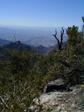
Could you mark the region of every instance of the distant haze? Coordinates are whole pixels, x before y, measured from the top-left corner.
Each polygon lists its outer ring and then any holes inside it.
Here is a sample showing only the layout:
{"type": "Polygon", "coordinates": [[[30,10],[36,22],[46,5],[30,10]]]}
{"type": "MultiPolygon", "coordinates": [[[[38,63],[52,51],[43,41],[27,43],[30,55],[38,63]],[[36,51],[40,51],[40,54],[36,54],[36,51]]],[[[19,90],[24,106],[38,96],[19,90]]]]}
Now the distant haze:
{"type": "MultiPolygon", "coordinates": [[[[57,43],[56,42],[56,41],[52,35],[54,33],[55,29],[55,28],[40,27],[0,27],[0,38],[3,39],[14,41],[18,41],[19,40],[23,42],[24,43],[36,46],[42,45],[45,46],[52,46],[57,43]]],[[[60,31],[60,28],[57,28],[58,32],[60,31]]],[[[58,34],[58,38],[60,36],[59,32],[58,34]]],[[[66,37],[63,39],[66,40],[66,37]]]]}

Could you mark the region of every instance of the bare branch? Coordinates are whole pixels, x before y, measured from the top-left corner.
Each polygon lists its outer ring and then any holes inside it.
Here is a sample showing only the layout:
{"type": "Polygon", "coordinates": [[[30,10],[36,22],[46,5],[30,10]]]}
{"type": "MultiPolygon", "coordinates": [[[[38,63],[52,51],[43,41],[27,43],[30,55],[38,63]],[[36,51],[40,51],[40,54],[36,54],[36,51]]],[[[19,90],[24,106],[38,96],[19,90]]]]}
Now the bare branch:
{"type": "Polygon", "coordinates": [[[55,30],[55,34],[53,34],[54,38],[56,39],[58,44],[58,49],[59,47],[60,42],[59,39],[57,37],[57,30],[55,30]]]}
{"type": "Polygon", "coordinates": [[[62,26],[61,35],[61,44],[63,44],[63,40],[64,30],[62,26]]]}
{"type": "Polygon", "coordinates": [[[57,41],[59,51],[60,50],[62,50],[63,44],[63,40],[64,30],[62,26],[61,35],[59,36],[61,36],[60,40],[58,39],[57,34],[57,30],[55,30],[55,34],[53,34],[54,37],[57,41]]]}

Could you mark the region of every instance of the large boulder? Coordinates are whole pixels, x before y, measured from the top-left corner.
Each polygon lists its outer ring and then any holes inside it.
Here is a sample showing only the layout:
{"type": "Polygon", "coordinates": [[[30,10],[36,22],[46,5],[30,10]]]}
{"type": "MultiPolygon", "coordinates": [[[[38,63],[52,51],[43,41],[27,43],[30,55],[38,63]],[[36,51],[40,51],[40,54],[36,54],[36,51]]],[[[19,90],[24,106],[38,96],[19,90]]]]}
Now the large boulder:
{"type": "Polygon", "coordinates": [[[69,85],[66,85],[63,80],[64,79],[60,78],[59,79],[52,81],[49,82],[44,88],[44,93],[46,93],[56,91],[69,91],[70,89],[69,90],[69,85]]]}
{"type": "Polygon", "coordinates": [[[43,94],[39,97],[34,99],[33,102],[33,106],[32,104],[29,108],[29,112],[84,112],[84,100],[83,102],[84,98],[84,87],[80,87],[80,86],[78,87],[73,87],[73,90],[69,92],[63,91],[65,92],[57,92],[59,91],[49,93],[43,94]]]}

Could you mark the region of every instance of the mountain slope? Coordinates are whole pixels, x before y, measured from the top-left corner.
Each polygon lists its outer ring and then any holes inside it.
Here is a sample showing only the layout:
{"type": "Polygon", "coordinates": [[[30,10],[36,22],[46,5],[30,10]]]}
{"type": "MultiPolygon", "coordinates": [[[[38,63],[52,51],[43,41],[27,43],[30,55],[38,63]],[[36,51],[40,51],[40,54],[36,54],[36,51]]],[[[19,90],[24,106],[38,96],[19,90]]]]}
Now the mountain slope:
{"type": "Polygon", "coordinates": [[[10,41],[4,39],[0,39],[0,46],[2,46],[10,43],[10,41]]]}

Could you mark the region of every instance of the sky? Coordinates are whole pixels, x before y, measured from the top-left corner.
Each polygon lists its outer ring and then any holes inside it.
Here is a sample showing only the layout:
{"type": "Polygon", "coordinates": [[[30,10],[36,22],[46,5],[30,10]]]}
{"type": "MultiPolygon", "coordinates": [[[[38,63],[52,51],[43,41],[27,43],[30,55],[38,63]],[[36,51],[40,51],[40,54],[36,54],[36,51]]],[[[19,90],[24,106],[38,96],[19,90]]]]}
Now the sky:
{"type": "Polygon", "coordinates": [[[0,0],[0,25],[17,26],[22,26],[39,27],[58,27],[65,26],[63,27],[74,25],[80,26],[82,24],[81,17],[84,16],[84,0],[0,0]]]}

